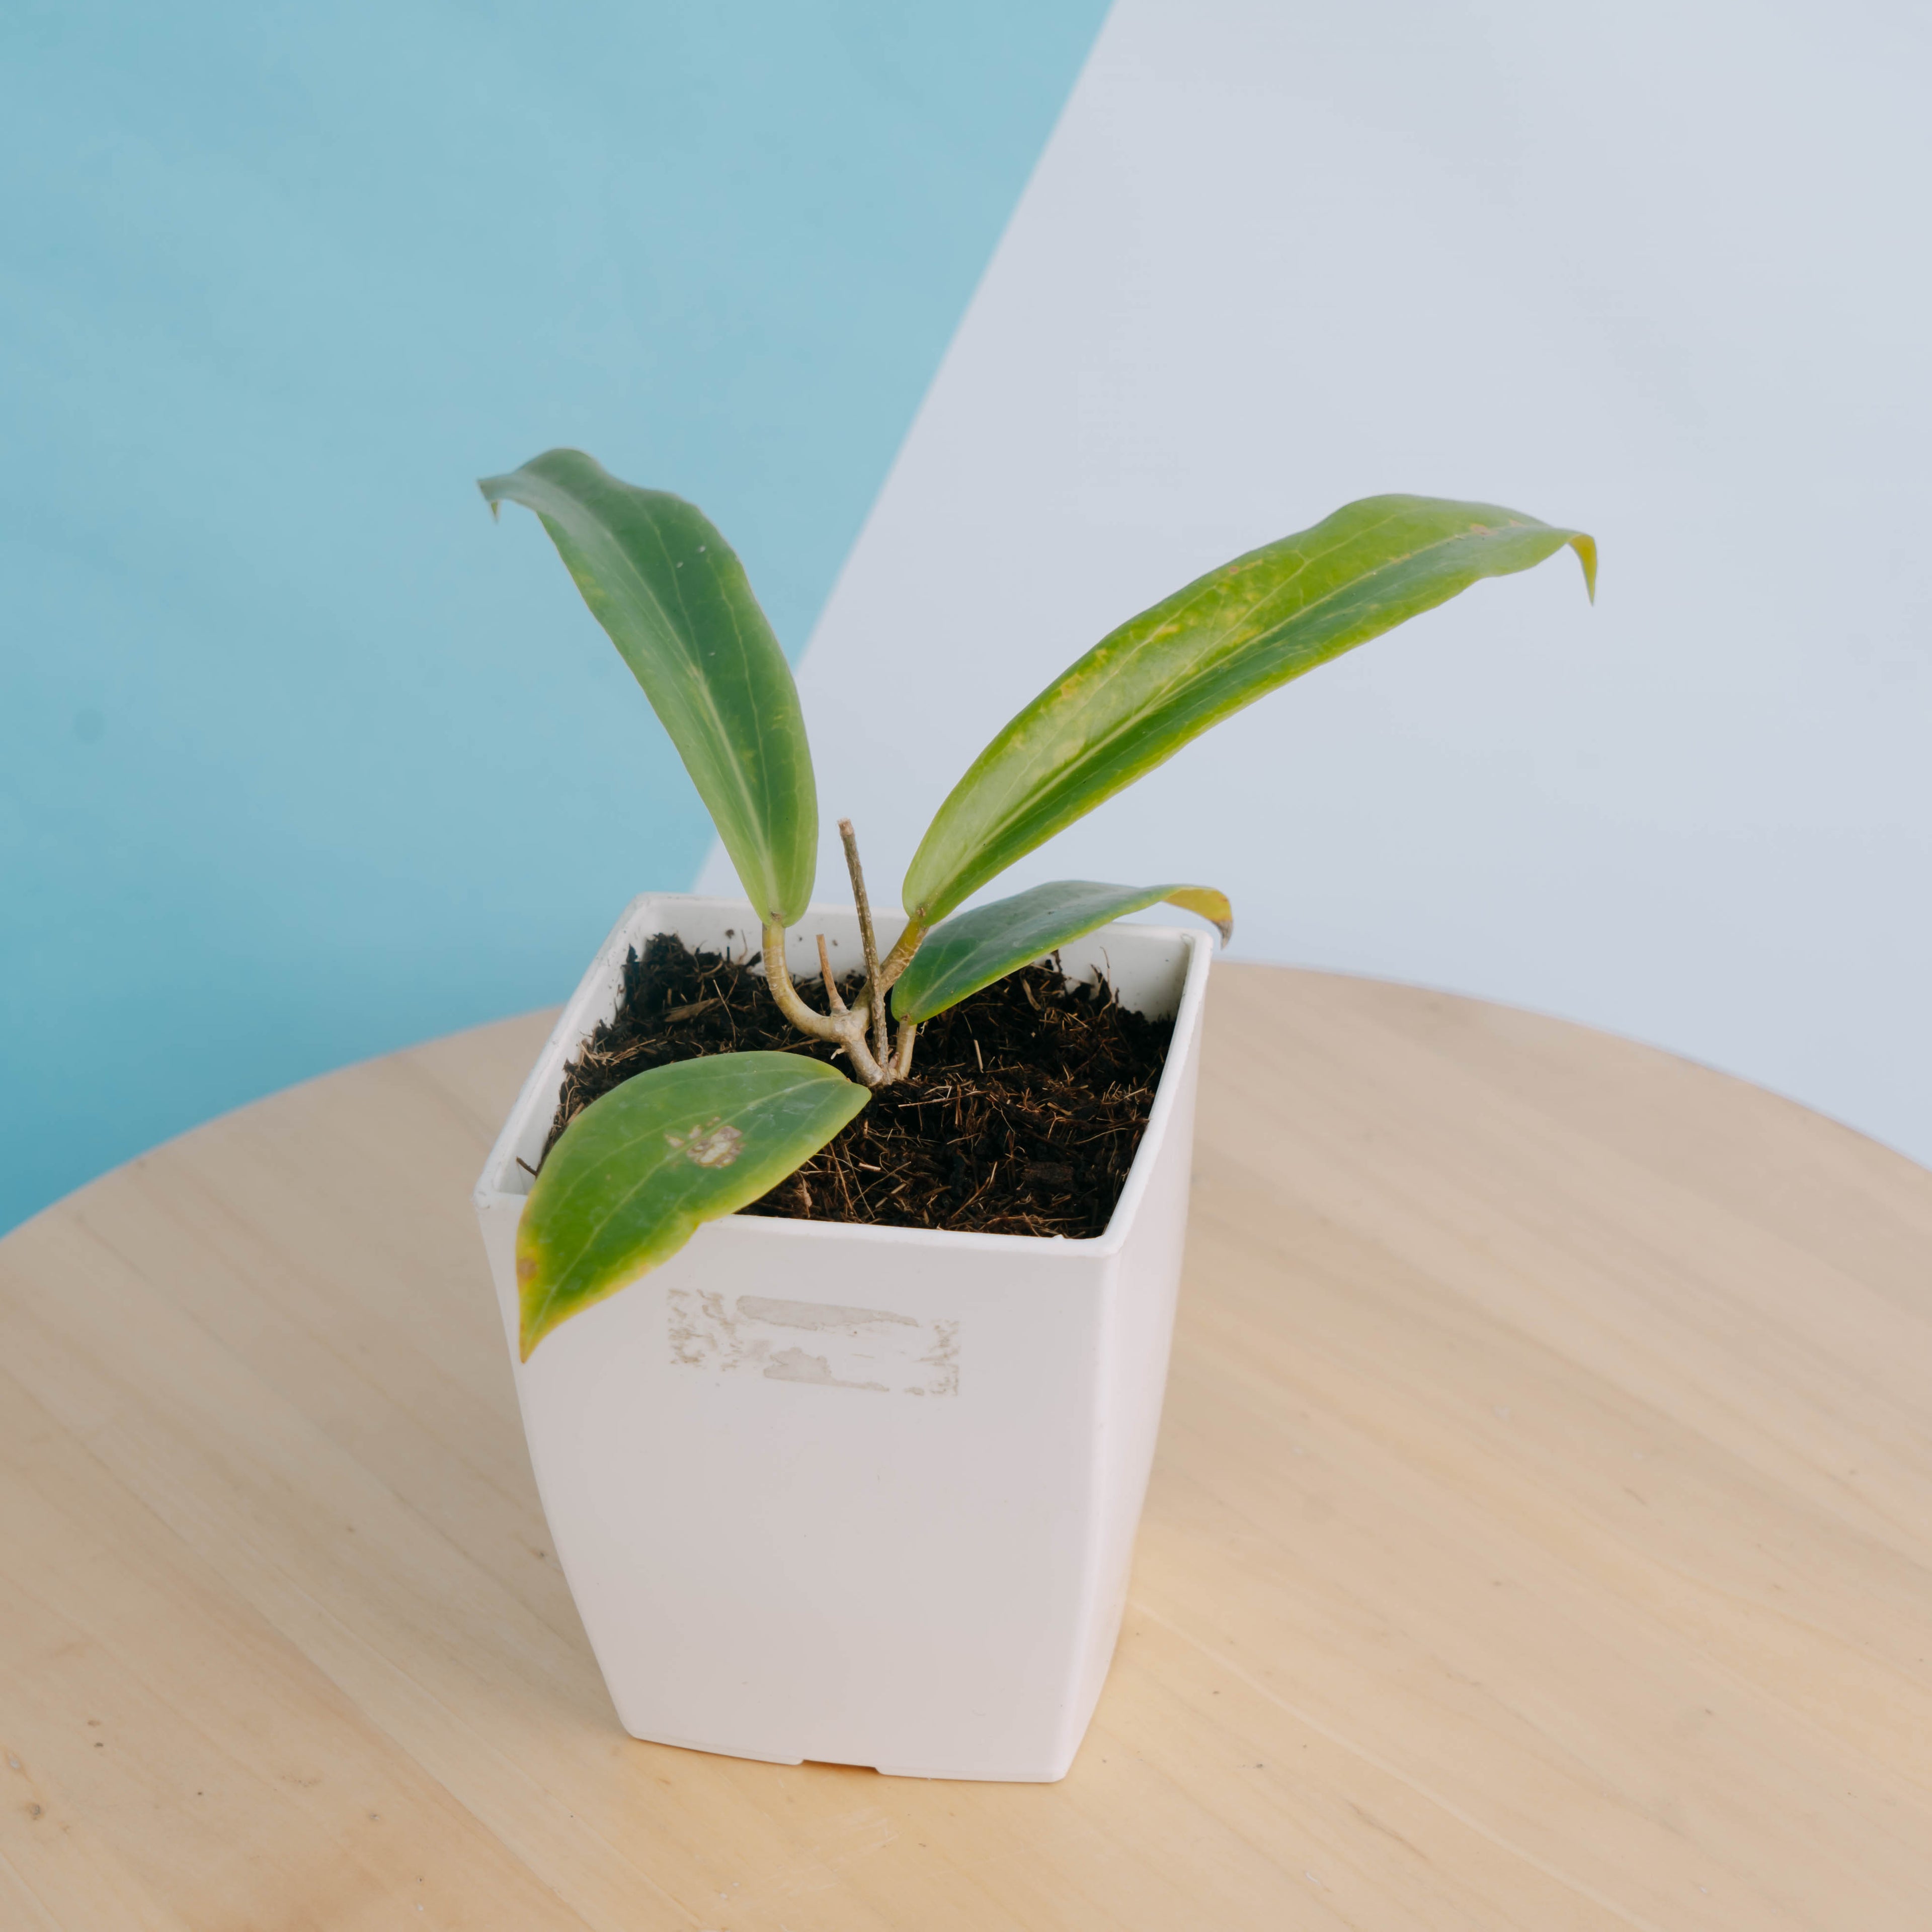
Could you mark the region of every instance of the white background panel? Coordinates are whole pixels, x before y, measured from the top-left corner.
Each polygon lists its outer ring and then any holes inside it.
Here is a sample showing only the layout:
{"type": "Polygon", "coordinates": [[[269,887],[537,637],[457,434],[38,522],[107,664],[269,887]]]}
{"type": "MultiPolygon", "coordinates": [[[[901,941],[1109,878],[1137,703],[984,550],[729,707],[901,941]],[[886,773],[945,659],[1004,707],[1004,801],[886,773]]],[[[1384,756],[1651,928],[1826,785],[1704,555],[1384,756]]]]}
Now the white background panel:
{"type": "Polygon", "coordinates": [[[1270,697],[1014,869],[994,892],[1054,875],[1218,883],[1235,898],[1238,954],[1430,983],[1560,1014],[1657,1042],[1767,1084],[1932,1161],[1932,590],[1928,590],[1928,16],[1902,8],[1388,4],[1336,10],[1208,0],[1124,0],[1112,15],[819,625],[801,674],[827,824],[820,895],[843,894],[832,820],[854,816],[879,898],[889,898],[938,799],[1004,718],[1102,632],[1197,572],[1364,494],[1393,489],[1493,500],[1595,532],[1604,562],[1594,610],[1570,556],[1490,585],[1270,697]]]}

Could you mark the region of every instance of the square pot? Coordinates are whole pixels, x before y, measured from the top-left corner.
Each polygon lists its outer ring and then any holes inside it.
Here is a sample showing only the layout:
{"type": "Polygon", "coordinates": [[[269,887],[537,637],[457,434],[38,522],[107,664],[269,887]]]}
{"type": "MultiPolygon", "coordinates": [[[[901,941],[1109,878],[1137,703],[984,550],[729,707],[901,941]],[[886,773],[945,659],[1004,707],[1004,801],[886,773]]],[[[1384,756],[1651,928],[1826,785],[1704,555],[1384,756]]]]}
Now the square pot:
{"type": "MultiPolygon", "coordinates": [[[[1106,1233],[1091,1240],[956,1233],[736,1215],[703,1226],[676,1256],[556,1329],[520,1363],[514,1235],[550,1119],[566,1064],[616,1004],[627,950],[665,930],[710,950],[754,950],[758,928],[742,901],[646,895],[628,907],[565,1010],[491,1153],[476,1192],[536,1479],[556,1550],[622,1724],[638,1738],[772,1762],[831,1761],[923,1777],[1053,1781],[1067,1772],[1092,1714],[1117,1638],[1162,1398],[1185,1230],[1200,1034],[1210,942],[1204,933],[1117,923],[1061,950],[1071,976],[1102,964],[1126,1005],[1176,1021],[1150,1123],[1106,1233]]],[[[862,956],[850,908],[814,909],[788,935],[794,974],[816,976],[818,932],[848,969],[862,956]]],[[[878,916],[882,949],[904,920],[878,916]]]]}

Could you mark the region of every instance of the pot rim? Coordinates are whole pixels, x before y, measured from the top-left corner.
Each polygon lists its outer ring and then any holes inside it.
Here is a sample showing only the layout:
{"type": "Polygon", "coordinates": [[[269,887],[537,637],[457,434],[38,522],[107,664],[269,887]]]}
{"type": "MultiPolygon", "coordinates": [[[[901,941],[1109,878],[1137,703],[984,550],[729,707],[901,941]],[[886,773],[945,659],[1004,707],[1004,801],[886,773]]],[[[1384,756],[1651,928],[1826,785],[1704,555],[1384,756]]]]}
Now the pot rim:
{"type": "MultiPolygon", "coordinates": [[[[1104,1231],[1096,1237],[1073,1238],[907,1228],[854,1222],[808,1221],[782,1216],[733,1214],[716,1222],[772,1240],[860,1240],[898,1246],[1010,1254],[1016,1246],[1087,1260],[1116,1255],[1129,1240],[1147,1189],[1155,1149],[1163,1142],[1174,1111],[1188,1056],[1198,1049],[1199,1022],[1214,947],[1210,934],[1196,928],[1115,920],[1084,938],[1118,934],[1117,944],[1179,943],[1186,953],[1180,991],[1173,1016],[1174,1034],[1147,1123],[1126,1179],[1104,1231]]],[[[590,1028],[572,1018],[590,979],[619,947],[632,944],[628,932],[642,908],[698,908],[742,914],[748,928],[757,926],[749,902],[734,897],[646,891],[629,901],[589,964],[544,1042],[487,1156],[472,1196],[478,1208],[515,1206],[519,1214],[526,1196],[493,1184],[512,1165],[531,1107],[542,1100],[538,1083],[561,1047],[566,1058],[580,1045],[590,1028]]],[[[905,916],[896,908],[874,908],[874,926],[895,936],[905,916]]],[[[850,906],[813,904],[797,923],[818,916],[854,917],[850,906]]]]}

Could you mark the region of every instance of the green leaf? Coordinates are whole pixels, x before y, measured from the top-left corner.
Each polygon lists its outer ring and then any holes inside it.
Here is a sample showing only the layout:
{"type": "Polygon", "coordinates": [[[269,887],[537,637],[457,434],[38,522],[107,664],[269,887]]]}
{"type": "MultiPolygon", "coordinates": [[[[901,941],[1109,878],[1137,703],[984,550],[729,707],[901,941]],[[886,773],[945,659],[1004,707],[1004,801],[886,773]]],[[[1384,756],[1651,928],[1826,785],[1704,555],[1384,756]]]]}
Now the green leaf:
{"type": "Polygon", "coordinates": [[[1197,580],[1111,633],[1025,707],[998,735],[941,806],[906,874],[902,902],[915,921],[936,922],[1000,871],[1165,760],[1202,732],[1279,686],[1455,595],[1478,579],[1529,568],[1566,544],[1576,550],[1593,598],[1596,550],[1592,538],[1492,506],[1388,495],[1349,504],[1311,530],[1246,554],[1197,580]]]}
{"type": "Polygon", "coordinates": [[[701,1223],[728,1215],[760,1197],[833,1138],[867,1103],[868,1091],[822,1062],[789,1053],[752,1052],[709,1055],[651,1070],[627,1080],[574,1117],[543,1164],[520,1220],[516,1245],[522,1358],[553,1328],[674,1255],[701,1223]]]}
{"type": "Polygon", "coordinates": [[[522,504],[536,512],[587,604],[641,685],[709,811],[748,896],[762,916],[792,924],[808,904],[817,862],[817,803],[807,735],[791,673],[736,555],[700,510],[675,496],[624,484],[581,452],[556,448],[478,485],[494,513],[503,500],[522,504]]]}
{"type": "Polygon", "coordinates": [[[1232,939],[1234,921],[1226,895],[1210,887],[1176,884],[1142,888],[1079,880],[1053,881],[956,915],[932,928],[892,991],[892,1011],[902,1021],[923,1022],[986,986],[1116,918],[1165,900],[1214,922],[1225,944],[1232,939]]]}

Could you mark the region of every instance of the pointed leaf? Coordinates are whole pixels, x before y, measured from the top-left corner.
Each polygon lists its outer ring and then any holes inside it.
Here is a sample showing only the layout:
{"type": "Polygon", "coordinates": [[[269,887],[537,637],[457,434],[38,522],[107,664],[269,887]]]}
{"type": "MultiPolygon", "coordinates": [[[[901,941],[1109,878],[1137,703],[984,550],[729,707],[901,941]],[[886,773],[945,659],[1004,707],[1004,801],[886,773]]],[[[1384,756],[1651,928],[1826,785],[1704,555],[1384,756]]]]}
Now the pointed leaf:
{"type": "Polygon", "coordinates": [[[763,1196],[830,1141],[866,1105],[868,1091],[822,1062],[784,1052],[754,1052],[710,1055],[652,1069],[625,1082],[573,1118],[543,1164],[520,1220],[516,1250],[523,1359],[551,1329],[674,1255],[701,1223],[728,1215],[763,1196]]]}
{"type": "Polygon", "coordinates": [[[892,991],[892,1013],[902,1021],[922,1022],[952,1006],[976,991],[1113,920],[1165,900],[1197,914],[1218,926],[1224,944],[1232,938],[1232,914],[1226,896],[1211,887],[1174,884],[1143,888],[1078,880],[1054,881],[956,915],[932,928],[892,991]]]}
{"type": "Polygon", "coordinates": [[[1196,580],[1111,633],[1016,716],[994,740],[940,808],[905,877],[902,902],[914,920],[936,921],[1016,860],[1167,758],[1203,730],[1290,680],[1456,594],[1479,578],[1526,570],[1567,544],[1576,550],[1594,596],[1594,540],[1496,506],[1389,495],[1348,505],[1312,529],[1240,556],[1196,580]]]}
{"type": "Polygon", "coordinates": [[[736,555],[700,510],[675,496],[624,484],[581,452],[558,448],[478,485],[494,512],[503,500],[524,504],[538,514],[585,599],[641,685],[709,811],[748,896],[762,915],[791,924],[808,904],[817,862],[817,802],[806,730],[791,673],[736,555]]]}

